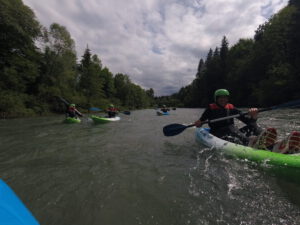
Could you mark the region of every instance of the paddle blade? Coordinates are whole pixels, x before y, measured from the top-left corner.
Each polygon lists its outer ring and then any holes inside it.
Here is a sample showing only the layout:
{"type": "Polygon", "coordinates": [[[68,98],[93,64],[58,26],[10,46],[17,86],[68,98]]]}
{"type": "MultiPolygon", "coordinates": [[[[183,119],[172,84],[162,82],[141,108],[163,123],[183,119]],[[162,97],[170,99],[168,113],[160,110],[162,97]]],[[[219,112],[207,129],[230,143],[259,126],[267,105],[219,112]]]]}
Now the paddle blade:
{"type": "Polygon", "coordinates": [[[163,128],[163,132],[165,136],[174,136],[178,134],[179,134],[185,130],[188,126],[187,126],[180,124],[172,124],[168,125],[163,128]]]}
{"type": "Polygon", "coordinates": [[[126,115],[130,115],[132,113],[129,111],[124,111],[123,113],[126,115]]]}
{"type": "Polygon", "coordinates": [[[101,109],[96,107],[92,107],[88,109],[91,111],[101,111],[101,109]]]}
{"type": "Polygon", "coordinates": [[[296,100],[292,101],[279,105],[271,107],[272,109],[276,109],[290,107],[296,107],[300,106],[300,100],[296,100]]]}
{"type": "Polygon", "coordinates": [[[69,106],[70,103],[60,96],[54,96],[57,98],[67,106],[69,106]]]}

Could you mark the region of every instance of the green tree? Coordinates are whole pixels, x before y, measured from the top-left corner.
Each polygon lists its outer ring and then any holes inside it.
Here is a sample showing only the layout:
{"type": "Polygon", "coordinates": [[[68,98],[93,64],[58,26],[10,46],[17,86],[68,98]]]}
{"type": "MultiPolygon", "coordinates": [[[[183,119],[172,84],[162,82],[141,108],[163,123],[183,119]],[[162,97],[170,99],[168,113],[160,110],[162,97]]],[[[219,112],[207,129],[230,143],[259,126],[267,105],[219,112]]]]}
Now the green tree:
{"type": "Polygon", "coordinates": [[[97,55],[95,55],[91,56],[90,49],[86,48],[84,55],[82,57],[81,64],[79,65],[80,79],[79,86],[80,90],[83,94],[83,95],[87,97],[87,101],[86,103],[89,107],[96,104],[101,104],[104,98],[103,83],[103,81],[101,77],[102,65],[100,60],[97,55]]]}
{"type": "Polygon", "coordinates": [[[43,58],[41,68],[41,74],[38,82],[39,88],[39,93],[41,97],[45,100],[50,101],[55,96],[64,96],[70,99],[75,95],[76,77],[77,77],[76,66],[76,57],[75,44],[70,34],[65,27],[55,23],[50,26],[48,31],[45,27],[43,36],[44,40],[44,47],[43,58]]]}
{"type": "Polygon", "coordinates": [[[8,115],[15,113],[28,113],[32,110],[29,107],[33,92],[32,87],[39,74],[38,68],[38,64],[40,56],[35,45],[35,42],[40,34],[40,24],[36,19],[32,10],[23,4],[21,0],[1,0],[0,3],[0,93],[1,97],[0,106],[0,111],[8,115]]]}
{"type": "Polygon", "coordinates": [[[100,76],[101,77],[103,84],[103,88],[106,98],[111,99],[114,97],[116,92],[115,87],[114,77],[112,73],[111,73],[107,67],[106,67],[101,71],[100,76]]]}

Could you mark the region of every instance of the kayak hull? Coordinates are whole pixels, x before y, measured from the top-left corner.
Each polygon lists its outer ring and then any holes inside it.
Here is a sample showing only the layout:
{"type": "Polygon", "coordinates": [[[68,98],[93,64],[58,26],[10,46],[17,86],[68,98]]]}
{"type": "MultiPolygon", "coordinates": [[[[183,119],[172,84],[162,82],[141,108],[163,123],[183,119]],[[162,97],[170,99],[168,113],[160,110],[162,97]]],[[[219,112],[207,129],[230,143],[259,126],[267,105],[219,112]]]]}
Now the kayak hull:
{"type": "Polygon", "coordinates": [[[157,115],[159,116],[166,115],[170,115],[169,112],[163,112],[157,111],[157,115]]]}
{"type": "Polygon", "coordinates": [[[115,117],[111,118],[105,117],[100,117],[92,115],[90,118],[95,122],[93,123],[99,124],[103,124],[111,122],[118,121],[120,120],[120,117],[115,117]]]}
{"type": "Polygon", "coordinates": [[[15,225],[39,225],[38,221],[37,221],[31,213],[22,202],[14,192],[4,181],[0,179],[0,200],[1,198],[0,205],[0,224],[15,225]]]}
{"type": "Polygon", "coordinates": [[[64,121],[64,123],[71,124],[75,123],[79,123],[82,121],[78,118],[67,117],[64,121]]]}
{"type": "Polygon", "coordinates": [[[277,166],[283,166],[287,167],[300,168],[300,154],[283,154],[269,151],[265,150],[256,149],[249,147],[237,144],[223,140],[210,134],[208,130],[204,128],[196,128],[196,141],[201,144],[207,147],[211,148],[215,148],[223,151],[227,155],[233,156],[233,157],[237,158],[250,160],[259,163],[267,164],[277,166]]]}

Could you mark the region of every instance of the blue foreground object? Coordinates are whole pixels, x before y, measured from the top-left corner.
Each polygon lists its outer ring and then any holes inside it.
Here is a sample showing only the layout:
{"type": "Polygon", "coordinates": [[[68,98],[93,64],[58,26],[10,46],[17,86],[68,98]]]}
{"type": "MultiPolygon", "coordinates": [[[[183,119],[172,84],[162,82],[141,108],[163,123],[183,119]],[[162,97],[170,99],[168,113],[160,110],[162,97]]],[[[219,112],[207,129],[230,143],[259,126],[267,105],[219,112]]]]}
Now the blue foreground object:
{"type": "Polygon", "coordinates": [[[0,225],[39,225],[38,221],[35,219],[31,213],[17,196],[13,191],[4,181],[0,179],[0,225]]]}

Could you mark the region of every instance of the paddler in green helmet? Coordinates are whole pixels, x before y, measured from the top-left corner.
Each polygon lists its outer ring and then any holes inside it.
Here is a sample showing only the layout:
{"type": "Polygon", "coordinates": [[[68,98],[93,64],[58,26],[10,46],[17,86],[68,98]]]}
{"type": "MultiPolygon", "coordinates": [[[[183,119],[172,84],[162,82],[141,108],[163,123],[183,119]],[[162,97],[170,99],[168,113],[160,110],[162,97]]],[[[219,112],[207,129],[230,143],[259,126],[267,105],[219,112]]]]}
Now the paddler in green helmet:
{"type": "Polygon", "coordinates": [[[117,117],[116,116],[119,111],[118,107],[117,109],[113,104],[110,104],[106,111],[108,113],[108,117],[111,118],[117,117]]]}
{"type": "Polygon", "coordinates": [[[275,128],[268,128],[263,131],[259,126],[258,128],[256,121],[257,121],[258,109],[256,108],[249,108],[247,116],[242,115],[240,110],[236,109],[229,101],[230,94],[228,90],[224,89],[217,89],[214,94],[214,103],[210,104],[205,110],[199,120],[194,123],[196,127],[201,127],[203,122],[207,120],[211,120],[232,115],[241,114],[241,116],[237,118],[247,125],[240,129],[235,126],[233,118],[212,123],[208,123],[211,129],[210,133],[220,138],[233,142],[250,146],[257,149],[263,149],[286,154],[291,153],[300,153],[300,131],[292,131],[287,137],[280,141],[277,141],[277,132],[275,128]]]}
{"type": "MultiPolygon", "coordinates": [[[[263,130],[259,127],[258,127],[256,122],[258,114],[258,108],[250,108],[247,116],[242,115],[236,118],[241,121],[247,125],[241,129],[238,129],[234,124],[234,120],[233,118],[212,123],[209,123],[210,131],[213,135],[223,139],[232,141],[236,143],[247,145],[250,141],[249,136],[252,135],[259,135],[263,130]]],[[[209,104],[201,116],[200,119],[195,122],[195,126],[200,127],[204,121],[211,120],[238,114],[242,114],[242,112],[229,103],[230,92],[226,89],[219,89],[214,92],[214,103],[209,104]]]]}
{"type": "Polygon", "coordinates": [[[77,118],[77,116],[83,117],[81,116],[83,116],[82,113],[81,113],[76,109],[76,105],[72,103],[72,104],[69,105],[66,112],[66,117],[77,118]]]}
{"type": "Polygon", "coordinates": [[[165,113],[169,111],[169,108],[166,107],[166,105],[163,105],[161,109],[161,111],[165,113]]]}

